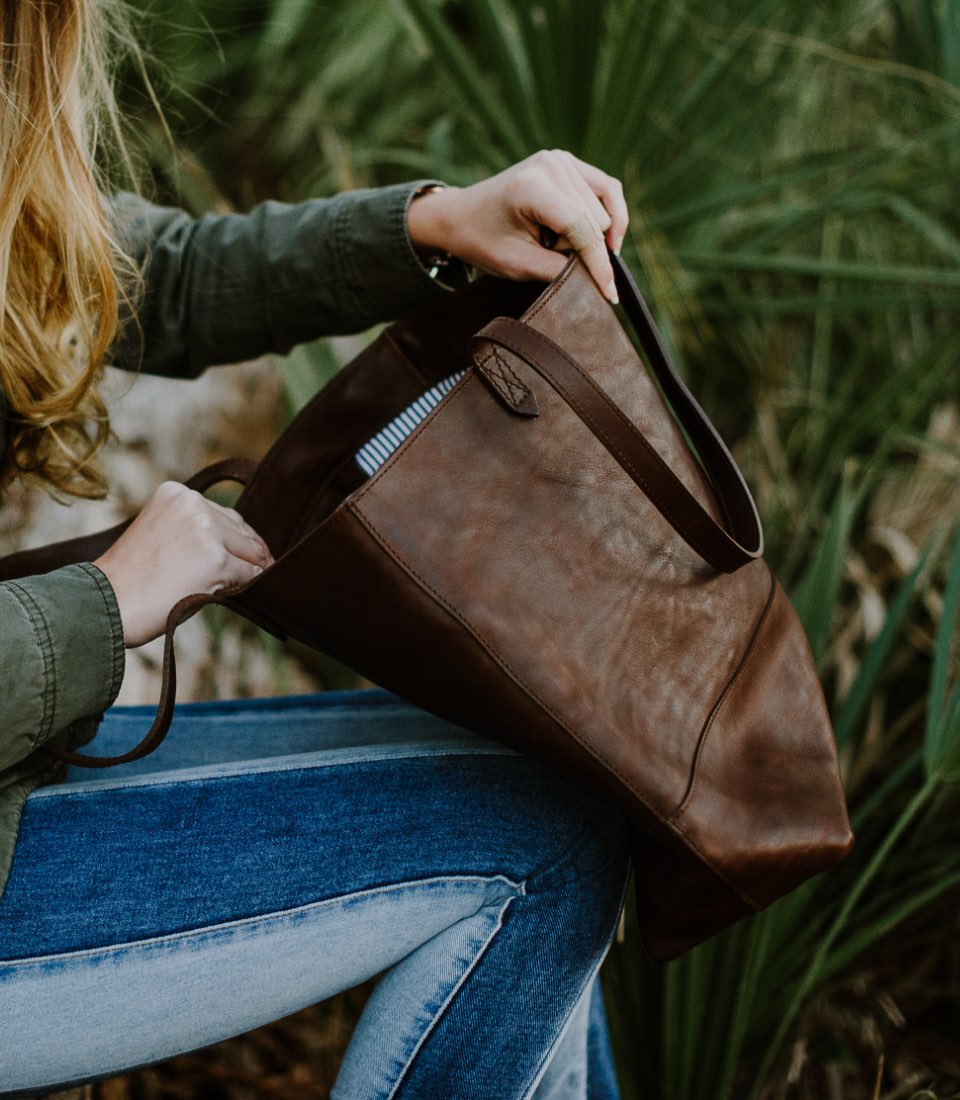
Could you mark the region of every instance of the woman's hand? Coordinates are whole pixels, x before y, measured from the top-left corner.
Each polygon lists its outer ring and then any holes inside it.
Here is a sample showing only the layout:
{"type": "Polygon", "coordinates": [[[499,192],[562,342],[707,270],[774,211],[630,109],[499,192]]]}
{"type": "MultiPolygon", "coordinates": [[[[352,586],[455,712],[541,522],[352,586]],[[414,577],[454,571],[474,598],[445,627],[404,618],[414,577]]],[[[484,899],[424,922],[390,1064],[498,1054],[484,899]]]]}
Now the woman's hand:
{"type": "Polygon", "coordinates": [[[108,578],[116,594],[127,647],[138,646],[162,634],[170,610],[182,598],[193,593],[211,593],[244,584],[258,575],[274,561],[266,544],[236,511],[219,505],[177,482],[161,483],[134,522],[96,564],[108,578]]]}
{"type": "Polygon", "coordinates": [[[417,249],[448,252],[486,272],[513,279],[553,280],[565,266],[565,258],[542,244],[544,228],[552,233],[557,248],[570,248],[579,253],[604,295],[615,303],[617,296],[606,248],[618,253],[627,229],[628,215],[620,182],[563,150],[542,151],[490,178],[465,188],[451,188],[425,193],[410,203],[407,229],[417,249]]]}

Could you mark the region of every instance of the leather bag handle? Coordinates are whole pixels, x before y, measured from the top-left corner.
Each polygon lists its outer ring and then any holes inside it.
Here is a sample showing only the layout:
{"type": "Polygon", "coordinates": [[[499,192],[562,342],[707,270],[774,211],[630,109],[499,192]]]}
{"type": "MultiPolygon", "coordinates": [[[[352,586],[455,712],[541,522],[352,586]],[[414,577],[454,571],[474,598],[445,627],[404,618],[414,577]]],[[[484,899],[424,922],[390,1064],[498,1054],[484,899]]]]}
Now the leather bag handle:
{"type": "MultiPolygon", "coordinates": [[[[37,548],[14,553],[0,559],[0,581],[13,580],[23,577],[41,575],[70,564],[93,561],[104,553],[131,524],[133,520],[127,520],[110,528],[88,535],[62,541],[37,548]]],[[[202,493],[221,481],[234,481],[246,486],[258,465],[253,459],[230,458],[212,464],[196,473],[184,483],[189,488],[202,493]]]]}
{"type": "Polygon", "coordinates": [[[42,751],[60,761],[89,768],[114,766],[135,760],[148,754],[158,747],[167,734],[173,717],[176,697],[176,665],[174,643],[174,635],[177,627],[208,604],[225,602],[217,595],[196,594],[186,597],[177,603],[169,614],[165,628],[163,660],[161,678],[161,692],[156,715],[150,728],[141,741],[126,753],[113,756],[93,756],[61,748],[48,743],[42,747],[42,751]]]}
{"type": "MultiPolygon", "coordinates": [[[[176,670],[174,635],[177,627],[210,603],[229,604],[226,595],[200,593],[187,596],[178,602],[169,613],[165,630],[161,693],[157,714],[148,732],[138,744],[124,754],[108,757],[98,757],[79,753],[48,744],[40,750],[61,761],[87,767],[107,767],[135,760],[153,751],[165,737],[173,717],[176,692],[176,670]]],[[[105,531],[30,551],[21,552],[0,560],[0,580],[40,574],[67,565],[99,557],[133,521],[128,521],[105,531]]],[[[249,459],[227,459],[206,467],[185,482],[187,487],[202,493],[219,482],[230,480],[246,485],[257,468],[257,463],[249,459]]]]}
{"type": "Polygon", "coordinates": [[[506,317],[496,318],[475,335],[474,341],[494,343],[522,359],[554,388],[642,490],[664,518],[694,551],[719,572],[731,573],[763,555],[763,533],[753,499],[729,451],[674,369],[636,284],[620,258],[611,255],[624,308],[635,329],[652,368],[677,417],[700,456],[731,529],[729,533],[715,521],[680,480],[644,436],[588,374],[564,349],[528,324],[506,317]]]}

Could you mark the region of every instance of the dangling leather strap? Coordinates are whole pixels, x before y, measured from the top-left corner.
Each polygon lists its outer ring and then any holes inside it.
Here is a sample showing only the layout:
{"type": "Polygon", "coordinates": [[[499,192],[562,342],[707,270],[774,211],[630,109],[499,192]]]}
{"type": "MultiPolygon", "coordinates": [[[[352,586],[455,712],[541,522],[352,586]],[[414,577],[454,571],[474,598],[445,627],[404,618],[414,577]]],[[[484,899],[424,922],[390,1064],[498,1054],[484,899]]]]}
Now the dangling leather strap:
{"type": "MultiPolygon", "coordinates": [[[[763,555],[762,530],[754,502],[731,455],[673,368],[636,284],[618,257],[612,257],[624,306],[677,417],[697,449],[711,479],[732,530],[728,532],[714,520],[631,421],[586,372],[564,349],[528,324],[506,317],[496,318],[475,335],[476,343],[491,342],[520,357],[555,389],[640,488],[684,541],[715,569],[729,574],[763,555]]],[[[478,367],[484,361],[478,347],[478,367]]]]}
{"type": "Polygon", "coordinates": [[[177,603],[168,616],[165,632],[160,696],[156,717],[144,738],[133,748],[126,753],[114,756],[100,757],[83,754],[48,744],[44,745],[42,751],[58,760],[86,767],[108,767],[135,760],[152,752],[165,738],[173,717],[176,695],[176,665],[174,643],[174,634],[178,626],[209,604],[223,602],[218,595],[195,594],[187,597],[177,603]]]}
{"type": "MultiPolygon", "coordinates": [[[[228,597],[217,594],[192,594],[179,601],[169,613],[165,630],[161,695],[155,720],[141,742],[125,754],[109,757],[94,757],[46,744],[42,751],[59,760],[87,767],[107,767],[137,759],[153,751],[165,737],[173,716],[176,693],[176,670],[174,635],[177,627],[210,603],[228,604],[228,597]]],[[[74,563],[94,560],[113,544],[132,521],[128,521],[102,532],[15,554],[0,560],[0,581],[41,574],[74,563]]],[[[257,463],[249,459],[227,459],[206,467],[185,482],[187,487],[202,493],[221,481],[234,481],[246,486],[257,467],[257,463]]]]}

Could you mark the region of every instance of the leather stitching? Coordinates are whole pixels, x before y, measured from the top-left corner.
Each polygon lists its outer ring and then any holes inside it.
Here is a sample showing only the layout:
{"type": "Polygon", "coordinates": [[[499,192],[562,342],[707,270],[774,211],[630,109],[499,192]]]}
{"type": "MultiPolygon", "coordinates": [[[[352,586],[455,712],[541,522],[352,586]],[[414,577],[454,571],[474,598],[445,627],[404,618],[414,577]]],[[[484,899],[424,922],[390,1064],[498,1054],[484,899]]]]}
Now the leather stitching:
{"type": "Polygon", "coordinates": [[[566,268],[537,302],[535,302],[521,319],[521,323],[529,323],[552,299],[571,276],[576,267],[576,258],[572,256],[566,268]]]}
{"type": "Polygon", "coordinates": [[[509,362],[500,355],[499,349],[493,347],[493,353],[495,360],[501,368],[504,373],[509,375],[518,390],[521,394],[521,399],[529,394],[529,389],[519,376],[509,362]]]}
{"type": "Polygon", "coordinates": [[[577,734],[534,689],[529,686],[500,653],[463,614],[450,604],[405,558],[386,536],[380,532],[370,517],[359,506],[357,499],[346,505],[373,538],[390,556],[435,602],[464,627],[486,652],[510,677],[560,728],[621,781],[651,813],[655,820],[679,837],[685,845],[692,850],[710,871],[734,893],[754,909],[760,908],[739,890],[714,864],[693,838],[688,835],[674,819],[663,819],[643,793],[616,766],[612,760],[577,734]]]}
{"type": "Polygon", "coordinates": [[[461,396],[467,383],[472,379],[472,374],[468,371],[453,388],[404,441],[376,473],[355,491],[354,501],[358,501],[371,490],[388,471],[395,468],[404,457],[410,454],[413,448],[422,437],[423,432],[441,408],[450,406],[461,396]]]}
{"type": "Polygon", "coordinates": [[[491,382],[504,399],[512,406],[518,406],[529,393],[528,389],[500,356],[496,347],[492,347],[489,353],[481,360],[477,362],[477,366],[491,382]],[[496,370],[490,365],[491,359],[495,361],[500,369],[496,370]],[[509,372],[510,378],[506,377],[509,372]]]}

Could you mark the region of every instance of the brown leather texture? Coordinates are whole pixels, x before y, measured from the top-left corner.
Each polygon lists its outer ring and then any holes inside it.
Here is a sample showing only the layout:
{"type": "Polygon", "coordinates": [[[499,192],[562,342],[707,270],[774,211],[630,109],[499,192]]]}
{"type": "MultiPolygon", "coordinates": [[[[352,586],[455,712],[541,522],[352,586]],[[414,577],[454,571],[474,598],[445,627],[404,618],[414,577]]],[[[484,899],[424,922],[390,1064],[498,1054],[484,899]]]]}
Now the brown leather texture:
{"type": "MultiPolygon", "coordinates": [[[[630,275],[618,264],[618,284],[656,382],[581,263],[574,259],[548,288],[485,279],[454,294],[442,314],[435,307],[392,326],[312,400],[260,463],[236,507],[268,541],[278,562],[244,589],[217,599],[255,621],[331,654],[415,703],[588,782],[619,801],[632,822],[634,866],[643,943],[659,959],[675,956],[842,859],[852,843],[828,714],[800,622],[762,557],[762,535],[753,502],[729,453],[673,371],[630,275]],[[474,366],[379,470],[366,481],[352,460],[357,448],[431,384],[470,365],[474,366]],[[675,416],[704,461],[693,456],[675,416]]],[[[170,695],[152,732],[155,744],[173,707],[170,695]]],[[[63,563],[47,548],[44,569],[63,563]]]]}

